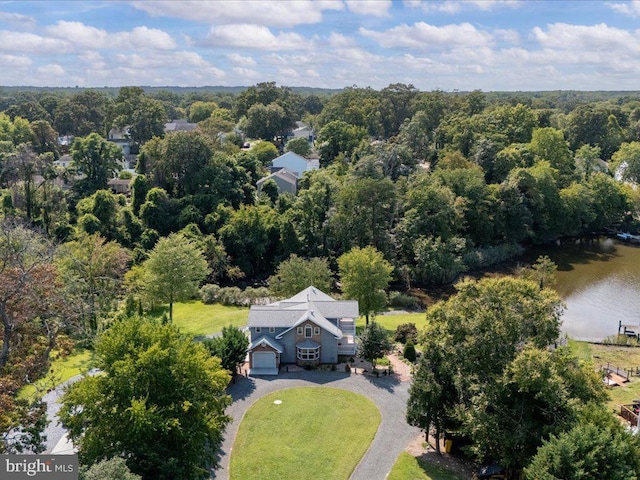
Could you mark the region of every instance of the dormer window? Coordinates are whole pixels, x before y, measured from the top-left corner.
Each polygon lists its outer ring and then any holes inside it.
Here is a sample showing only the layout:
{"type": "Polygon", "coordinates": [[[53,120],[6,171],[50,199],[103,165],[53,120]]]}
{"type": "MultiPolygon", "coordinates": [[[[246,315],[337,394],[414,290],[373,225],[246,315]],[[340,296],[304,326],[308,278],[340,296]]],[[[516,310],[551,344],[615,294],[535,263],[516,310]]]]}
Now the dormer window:
{"type": "Polygon", "coordinates": [[[305,338],[311,338],[313,335],[313,329],[311,325],[307,325],[305,328],[305,338]]]}

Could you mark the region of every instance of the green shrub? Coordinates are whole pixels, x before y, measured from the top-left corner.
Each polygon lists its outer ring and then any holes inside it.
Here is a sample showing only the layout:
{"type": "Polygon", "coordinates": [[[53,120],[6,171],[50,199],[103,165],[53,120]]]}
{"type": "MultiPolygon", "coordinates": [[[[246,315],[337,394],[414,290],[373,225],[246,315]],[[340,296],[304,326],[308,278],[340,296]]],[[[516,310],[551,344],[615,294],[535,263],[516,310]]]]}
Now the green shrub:
{"type": "Polygon", "coordinates": [[[415,362],[416,358],[416,352],[414,344],[412,340],[408,339],[404,347],[403,354],[404,358],[411,362],[415,362]]]}
{"type": "Polygon", "coordinates": [[[395,291],[391,291],[388,295],[388,304],[395,308],[399,308],[412,310],[416,310],[420,308],[420,303],[419,305],[418,299],[410,295],[404,294],[400,292],[395,291]]]}
{"type": "Polygon", "coordinates": [[[418,336],[418,332],[415,323],[408,323],[406,324],[400,324],[396,329],[394,336],[394,341],[405,344],[409,340],[415,342],[418,336]]]}
{"type": "Polygon", "coordinates": [[[207,284],[202,286],[200,290],[200,294],[201,300],[204,304],[212,304],[217,302],[219,293],[221,289],[218,285],[214,284],[207,284]]]}

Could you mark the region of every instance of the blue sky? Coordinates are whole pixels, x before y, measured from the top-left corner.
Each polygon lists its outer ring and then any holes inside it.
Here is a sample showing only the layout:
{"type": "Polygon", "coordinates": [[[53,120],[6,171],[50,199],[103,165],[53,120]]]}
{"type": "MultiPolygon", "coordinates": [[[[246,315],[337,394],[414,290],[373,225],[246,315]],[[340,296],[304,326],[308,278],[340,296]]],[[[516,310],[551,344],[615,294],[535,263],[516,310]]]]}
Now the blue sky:
{"type": "Polygon", "coordinates": [[[263,81],[276,81],[279,85],[336,88],[354,85],[379,89],[396,82],[411,84],[421,89],[505,91],[528,90],[640,90],[640,1],[516,1],[512,0],[444,1],[337,0],[235,1],[26,1],[0,1],[0,85],[71,86],[99,87],[104,86],[145,85],[159,86],[250,85],[263,81]]]}

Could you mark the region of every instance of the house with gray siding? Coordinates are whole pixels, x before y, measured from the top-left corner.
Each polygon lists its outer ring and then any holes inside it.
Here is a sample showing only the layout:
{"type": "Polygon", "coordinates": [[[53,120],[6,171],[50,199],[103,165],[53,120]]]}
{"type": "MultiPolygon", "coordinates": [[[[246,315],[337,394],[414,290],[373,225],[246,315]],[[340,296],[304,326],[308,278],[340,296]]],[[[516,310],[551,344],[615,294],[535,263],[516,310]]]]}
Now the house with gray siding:
{"type": "Polygon", "coordinates": [[[249,374],[254,375],[276,375],[281,365],[294,364],[301,366],[338,363],[339,356],[352,356],[356,354],[355,331],[355,320],[358,316],[358,302],[353,300],[336,300],[311,285],[293,297],[266,305],[253,305],[249,313],[248,328],[250,336],[249,356],[249,374]]]}

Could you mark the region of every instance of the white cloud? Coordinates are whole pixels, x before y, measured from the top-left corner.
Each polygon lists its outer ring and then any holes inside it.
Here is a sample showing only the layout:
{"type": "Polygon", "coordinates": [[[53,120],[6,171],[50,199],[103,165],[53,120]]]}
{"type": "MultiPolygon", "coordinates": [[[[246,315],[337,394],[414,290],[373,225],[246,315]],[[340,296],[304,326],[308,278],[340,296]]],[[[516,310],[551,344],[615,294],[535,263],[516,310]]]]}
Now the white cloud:
{"type": "Polygon", "coordinates": [[[355,39],[346,36],[340,33],[332,32],[329,37],[329,46],[333,48],[347,47],[351,47],[356,45],[355,39]]]}
{"type": "Polygon", "coordinates": [[[625,15],[629,16],[636,17],[640,16],[640,0],[633,0],[623,3],[607,3],[607,6],[616,12],[625,15]]]}
{"type": "Polygon", "coordinates": [[[0,11],[0,22],[11,24],[16,26],[20,26],[24,28],[32,28],[36,26],[36,21],[33,17],[20,14],[16,13],[12,13],[0,11]]]}
{"type": "Polygon", "coordinates": [[[498,29],[493,31],[495,38],[499,39],[506,42],[514,44],[518,44],[520,41],[520,34],[516,30],[510,29],[498,29]]]}
{"type": "Polygon", "coordinates": [[[546,31],[539,27],[535,27],[532,32],[535,39],[544,47],[575,51],[585,51],[592,55],[594,51],[607,51],[610,55],[615,55],[621,52],[629,52],[640,53],[640,35],[639,31],[632,32],[618,28],[610,27],[603,23],[591,26],[565,24],[567,23],[556,23],[547,26],[546,31]]]}
{"type": "Polygon", "coordinates": [[[363,28],[358,29],[361,35],[374,39],[382,46],[388,48],[402,47],[423,50],[437,49],[464,46],[480,46],[493,43],[493,38],[490,33],[476,29],[473,25],[467,23],[438,26],[428,24],[420,21],[411,26],[404,24],[385,31],[375,31],[363,28]]]}
{"type": "Polygon", "coordinates": [[[54,25],[49,26],[44,29],[48,34],[68,41],[81,48],[96,49],[116,48],[151,49],[169,50],[175,48],[175,43],[172,37],[164,31],[143,26],[137,27],[129,32],[124,31],[111,33],[101,29],[78,22],[59,21],[54,25]]]}
{"type": "Polygon", "coordinates": [[[59,77],[64,76],[65,72],[64,68],[57,64],[47,64],[36,69],[37,73],[43,76],[48,77],[59,77]]]}
{"type": "Polygon", "coordinates": [[[252,57],[246,56],[241,55],[237,53],[231,53],[226,55],[229,60],[233,63],[248,66],[254,66],[258,64],[252,57]]]}
{"type": "Polygon", "coordinates": [[[198,22],[214,24],[245,23],[257,23],[268,26],[281,27],[292,27],[298,25],[318,23],[322,21],[322,13],[326,10],[340,10],[344,9],[343,1],[322,1],[300,0],[290,1],[284,0],[276,1],[272,0],[268,1],[240,0],[222,2],[214,0],[187,0],[172,2],[153,0],[143,1],[139,0],[132,3],[135,8],[142,10],[155,17],[161,16],[185,19],[198,22]]]}
{"type": "Polygon", "coordinates": [[[78,55],[78,59],[80,60],[93,69],[104,69],[108,66],[103,57],[99,52],[95,51],[84,51],[78,55]]]}
{"type": "Polygon", "coordinates": [[[44,54],[59,53],[68,51],[70,46],[68,42],[62,40],[43,37],[39,35],[28,33],[2,30],[0,33],[0,50],[12,52],[22,52],[38,54],[44,54]]]}
{"type": "Polygon", "coordinates": [[[264,50],[297,50],[309,47],[309,42],[302,36],[296,33],[292,33],[282,32],[275,36],[268,27],[259,25],[241,24],[239,25],[224,25],[211,27],[206,39],[201,44],[214,47],[231,47],[264,50]]]}
{"type": "Polygon", "coordinates": [[[404,5],[411,8],[419,8],[426,13],[437,12],[451,14],[455,14],[464,10],[477,9],[475,10],[489,11],[504,7],[515,8],[524,4],[525,2],[521,0],[466,0],[462,1],[458,0],[431,1],[417,0],[405,0],[404,5]]]}
{"type": "Polygon", "coordinates": [[[22,68],[31,66],[33,62],[31,59],[25,56],[19,56],[7,54],[0,54],[0,66],[2,69],[17,68],[22,68]]]}
{"type": "Polygon", "coordinates": [[[277,73],[282,77],[284,77],[292,79],[296,79],[300,78],[300,75],[297,70],[296,70],[292,68],[280,68],[277,73]]]}
{"type": "Polygon", "coordinates": [[[392,5],[391,0],[346,0],[346,4],[350,12],[361,15],[369,15],[379,17],[384,17],[388,15],[388,12],[392,5]]]}
{"type": "Polygon", "coordinates": [[[239,67],[234,67],[232,70],[236,76],[241,81],[238,83],[242,84],[244,80],[249,80],[251,81],[257,79],[263,78],[263,74],[255,70],[239,67]]]}

